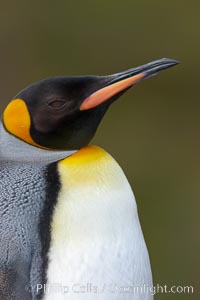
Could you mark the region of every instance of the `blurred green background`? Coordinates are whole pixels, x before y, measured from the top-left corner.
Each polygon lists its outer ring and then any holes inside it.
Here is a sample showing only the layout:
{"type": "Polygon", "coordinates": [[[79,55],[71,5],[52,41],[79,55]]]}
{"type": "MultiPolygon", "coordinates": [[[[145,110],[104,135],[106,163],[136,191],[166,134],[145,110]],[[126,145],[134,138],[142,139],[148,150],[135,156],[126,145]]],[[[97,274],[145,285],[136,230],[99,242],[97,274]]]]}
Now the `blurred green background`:
{"type": "Polygon", "coordinates": [[[150,255],[155,284],[180,285],[194,285],[194,294],[158,294],[154,299],[200,299],[200,277],[199,264],[200,244],[199,229],[200,161],[199,157],[200,149],[199,135],[200,129],[199,73],[200,59],[200,20],[199,16],[200,4],[196,1],[185,2],[180,0],[168,1],[154,0],[150,1],[144,0],[108,1],[104,0],[90,1],[24,1],[1,2],[0,23],[0,97],[1,112],[10,99],[21,89],[33,82],[50,76],[65,75],[97,74],[102,75],[121,71],[163,57],[170,57],[180,60],[181,64],[139,84],[129,91],[113,105],[105,117],[93,142],[103,147],[114,156],[123,168],[135,192],[141,221],[150,255]]]}

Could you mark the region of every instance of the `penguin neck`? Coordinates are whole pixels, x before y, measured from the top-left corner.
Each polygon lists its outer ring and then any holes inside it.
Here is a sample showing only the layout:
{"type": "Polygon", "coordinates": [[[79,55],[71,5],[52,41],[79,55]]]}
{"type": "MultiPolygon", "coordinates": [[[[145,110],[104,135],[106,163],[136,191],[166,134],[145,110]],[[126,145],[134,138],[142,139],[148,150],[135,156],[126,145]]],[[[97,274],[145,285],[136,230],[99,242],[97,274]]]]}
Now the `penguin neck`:
{"type": "Polygon", "coordinates": [[[0,162],[4,162],[29,163],[41,164],[46,165],[58,161],[67,157],[71,155],[78,150],[70,150],[72,151],[65,150],[61,151],[57,150],[47,150],[36,147],[28,144],[8,133],[3,126],[2,122],[0,122],[0,162]]]}

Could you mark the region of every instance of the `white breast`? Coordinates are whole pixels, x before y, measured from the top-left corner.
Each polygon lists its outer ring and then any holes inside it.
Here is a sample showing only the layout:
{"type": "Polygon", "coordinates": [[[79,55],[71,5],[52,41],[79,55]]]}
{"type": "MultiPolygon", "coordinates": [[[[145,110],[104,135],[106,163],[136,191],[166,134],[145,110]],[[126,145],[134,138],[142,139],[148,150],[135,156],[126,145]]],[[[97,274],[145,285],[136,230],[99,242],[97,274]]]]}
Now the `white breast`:
{"type": "Polygon", "coordinates": [[[139,222],[135,200],[129,184],[122,170],[112,158],[104,152],[105,156],[101,161],[85,164],[78,163],[78,167],[72,164],[59,165],[62,187],[59,196],[59,200],[54,212],[52,224],[52,239],[49,254],[49,264],[47,274],[47,280],[45,300],[84,300],[88,299],[107,300],[149,300],[153,298],[146,288],[152,286],[152,278],[148,254],[139,222]]]}

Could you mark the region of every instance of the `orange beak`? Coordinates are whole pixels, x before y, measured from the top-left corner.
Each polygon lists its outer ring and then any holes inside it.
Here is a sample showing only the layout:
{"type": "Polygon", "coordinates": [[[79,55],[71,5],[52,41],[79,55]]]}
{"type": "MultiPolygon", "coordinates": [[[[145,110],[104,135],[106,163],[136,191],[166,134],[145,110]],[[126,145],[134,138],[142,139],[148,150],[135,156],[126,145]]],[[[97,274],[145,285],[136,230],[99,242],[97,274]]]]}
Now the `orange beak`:
{"type": "Polygon", "coordinates": [[[94,92],[85,99],[80,106],[80,110],[86,110],[94,108],[105,102],[121,92],[122,92],[129,88],[138,82],[155,74],[160,71],[173,66],[179,63],[178,61],[172,59],[164,58],[159,60],[146,64],[136,68],[130,69],[126,71],[119,73],[113,75],[107,76],[107,81],[106,85],[94,92]]]}

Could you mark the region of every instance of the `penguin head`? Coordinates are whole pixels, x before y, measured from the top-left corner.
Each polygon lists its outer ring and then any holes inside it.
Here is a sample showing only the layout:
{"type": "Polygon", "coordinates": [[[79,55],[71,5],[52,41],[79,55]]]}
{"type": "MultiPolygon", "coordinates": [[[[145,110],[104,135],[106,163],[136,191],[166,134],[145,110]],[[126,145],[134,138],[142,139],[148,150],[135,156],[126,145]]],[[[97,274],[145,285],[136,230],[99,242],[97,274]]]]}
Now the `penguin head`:
{"type": "Polygon", "coordinates": [[[131,87],[136,83],[162,70],[177,64],[177,61],[170,59],[161,59],[151,63],[116,74],[105,76],[60,77],[51,78],[39,81],[29,86],[17,94],[11,102],[6,107],[3,114],[3,126],[8,133],[27,143],[40,148],[56,150],[62,149],[65,150],[77,150],[87,145],[94,135],[102,118],[109,107],[120,95],[131,87]]]}

